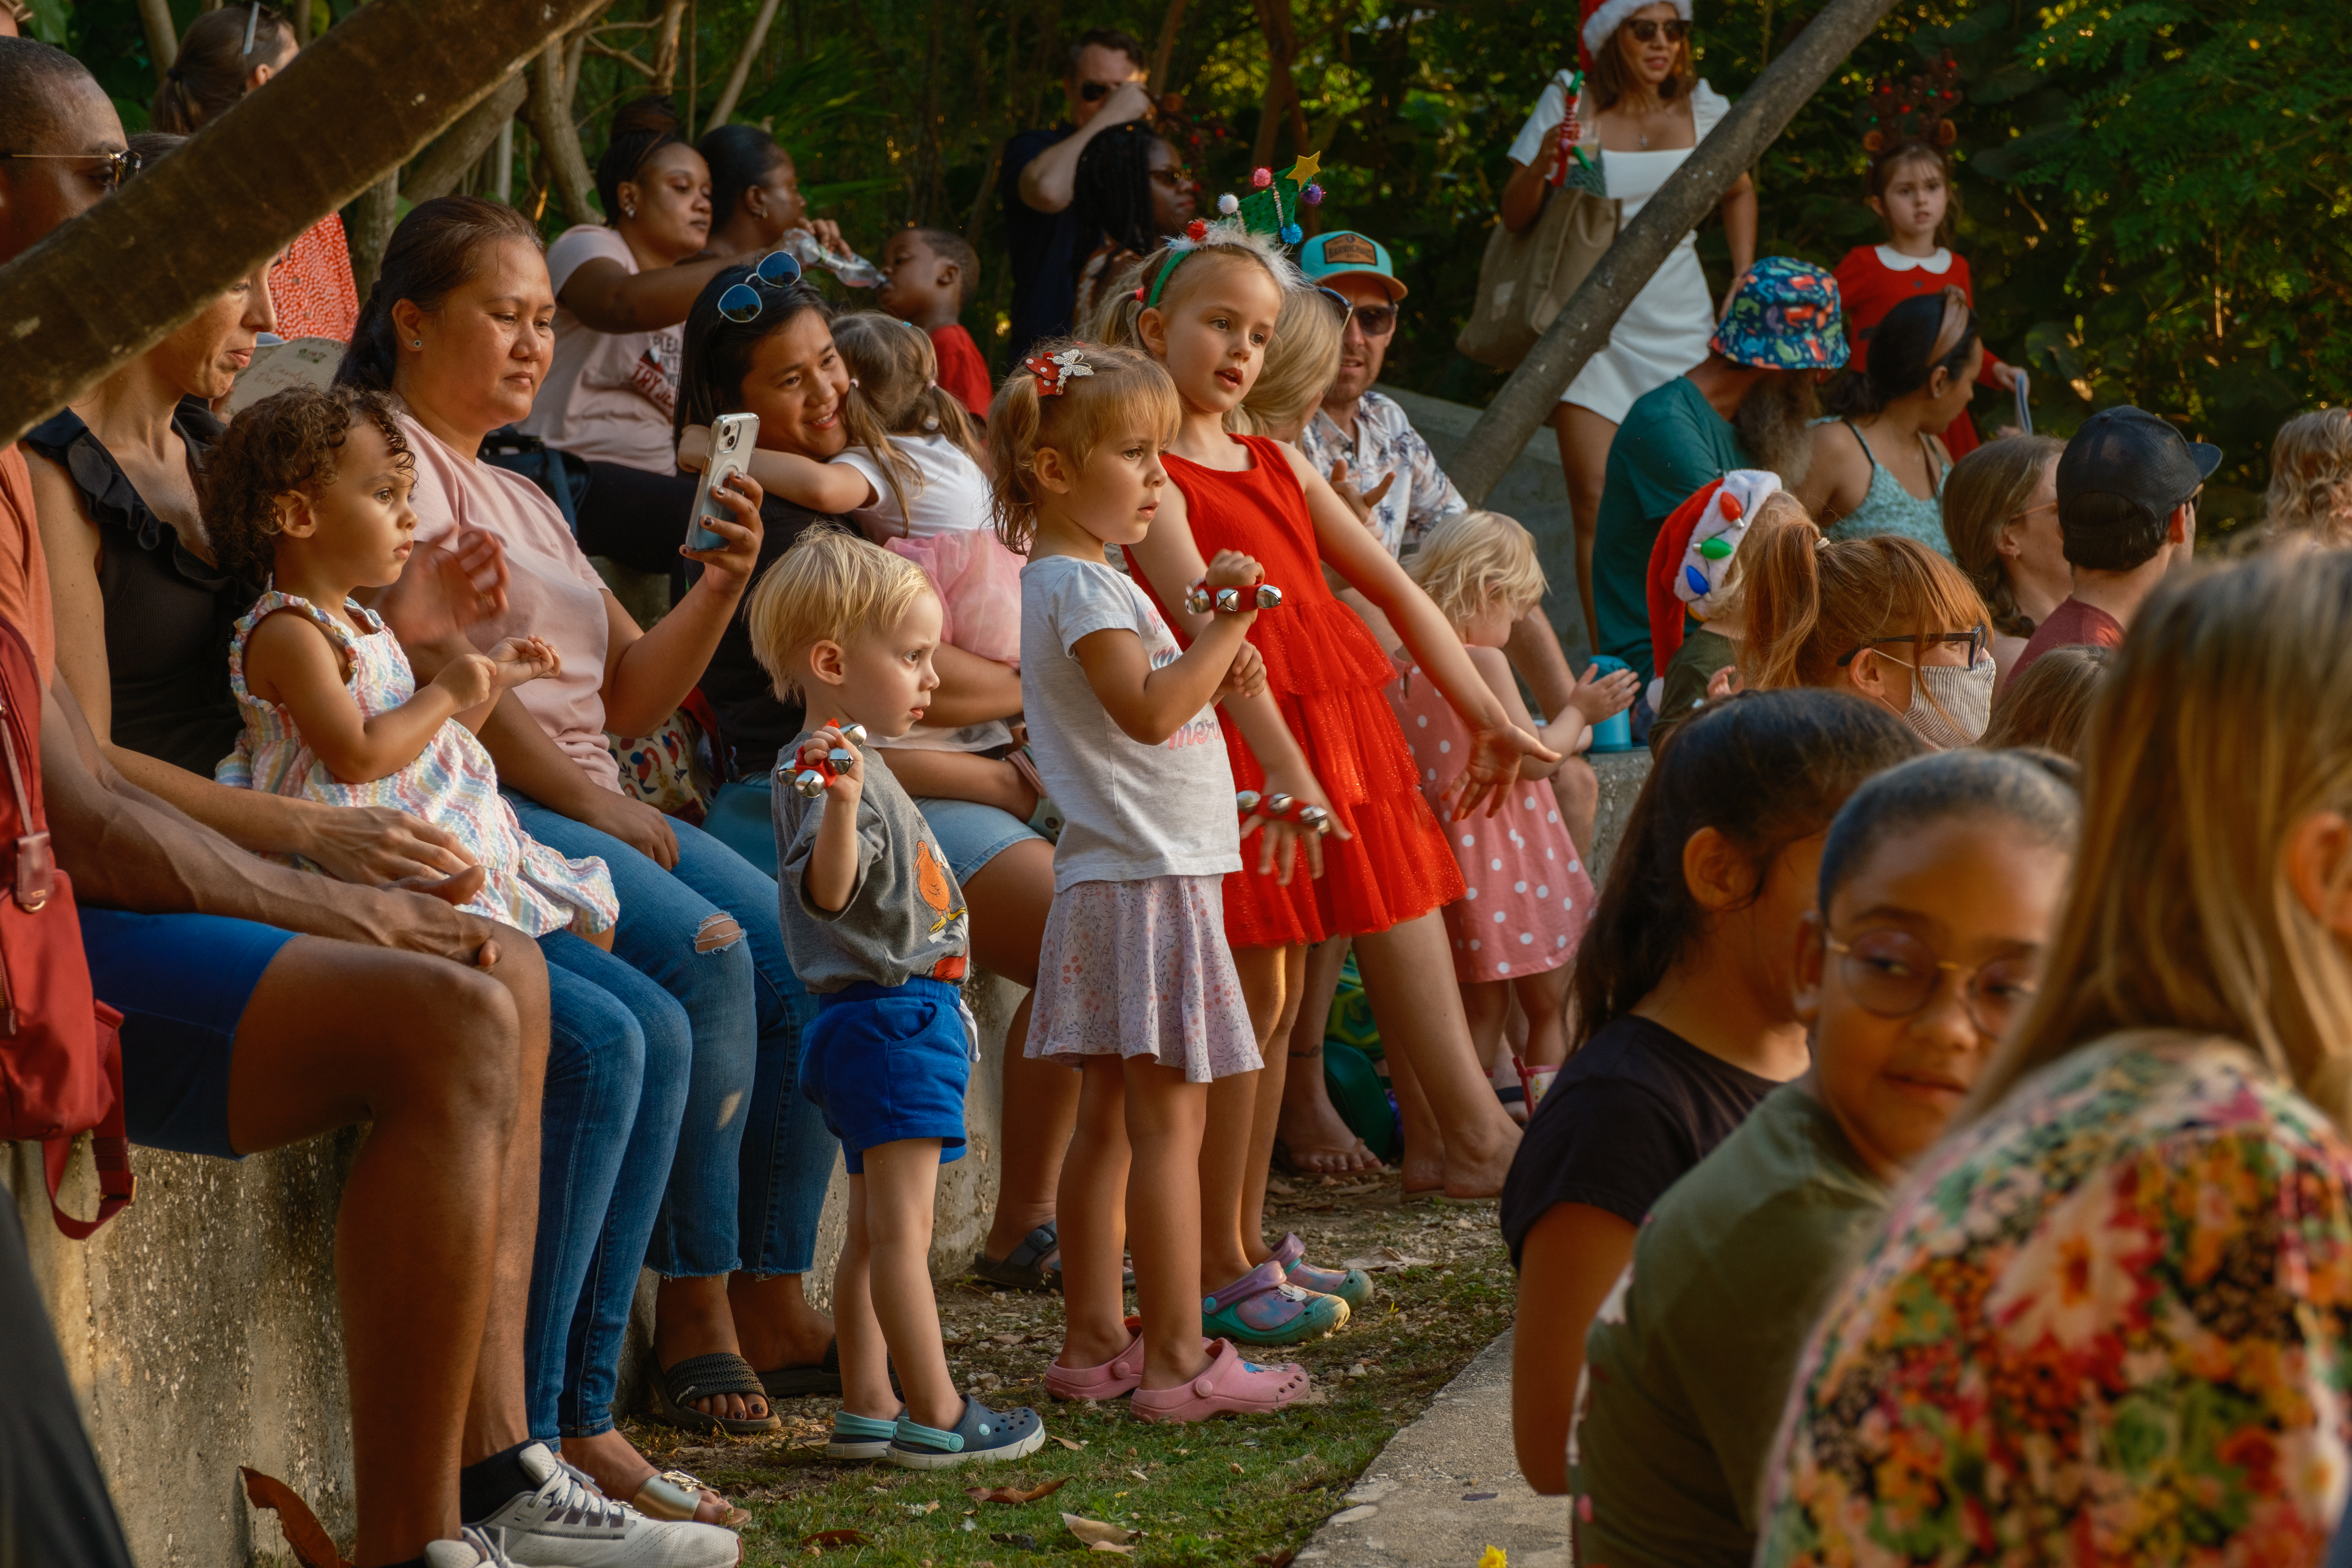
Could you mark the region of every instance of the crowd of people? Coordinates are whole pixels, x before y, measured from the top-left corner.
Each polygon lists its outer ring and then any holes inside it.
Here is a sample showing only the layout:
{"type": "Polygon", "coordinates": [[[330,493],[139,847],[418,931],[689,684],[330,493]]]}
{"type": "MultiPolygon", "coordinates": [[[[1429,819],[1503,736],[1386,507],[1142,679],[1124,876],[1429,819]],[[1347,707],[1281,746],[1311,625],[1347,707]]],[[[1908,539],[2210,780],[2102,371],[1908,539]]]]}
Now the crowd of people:
{"type": "MultiPolygon", "coordinates": [[[[833,1396],[828,1458],[931,1469],[1034,1453],[1051,1412],[989,1407],[946,1364],[929,1264],[939,1166],[961,1157],[979,1035],[962,985],[981,967],[1024,988],[1003,1047],[995,1207],[971,1272],[999,1289],[1060,1291],[1067,1325],[1045,1387],[1163,1422],[1285,1410],[1312,1392],[1300,1366],[1249,1358],[1343,1329],[1374,1286],[1265,1227],[1269,1173],[1381,1167],[1324,1087],[1326,1019],[1352,971],[1377,1023],[1405,1192],[1494,1198],[1520,1288],[1511,1415],[1523,1473],[1570,1507],[1580,1562],[1973,1562],[2070,1539],[2085,1560],[2319,1562],[2352,1475],[2352,1150],[2344,1142],[2352,738],[2336,734],[2352,590],[2352,415],[2320,409],[2278,433],[2266,526],[2238,563],[2194,570],[2199,493],[2222,454],[2137,407],[2101,409],[2066,440],[1975,428],[1976,386],[2015,382],[1980,339],[1935,125],[1869,147],[1866,195],[1888,237],[1832,267],[1756,253],[1757,195],[1743,178],[1722,201],[1734,274],[1717,294],[1685,236],[1554,417],[1596,666],[1570,668],[1528,530],[1466,501],[1380,378],[1407,292],[1388,247],[1319,207],[1310,163],[1210,204],[1161,125],[1136,39],[1098,29],[1071,48],[1067,123],[1013,139],[1003,180],[1013,301],[1001,374],[961,323],[983,261],[957,233],[898,230],[858,309],[822,279],[856,255],[765,132],[727,125],[692,142],[662,100],[622,105],[595,174],[604,219],[542,240],[511,206],[445,195],[403,217],[362,300],[333,216],[0,455],[0,676],[67,898],[16,845],[16,901],[76,921],[90,998],[116,1013],[129,1142],[229,1160],[365,1121],[337,1224],[362,1568],[732,1564],[743,1510],[630,1443],[613,1409],[640,1272],[654,1271],[652,1418],[696,1433],[774,1432],[782,1398],[833,1396]],[[1656,758],[1597,887],[1595,733],[1619,718],[1656,758]],[[267,337],[341,341],[335,376],[223,413],[267,337]],[[848,1227],[823,1313],[803,1289],[838,1157],[848,1227]],[[669,580],[658,616],[641,626],[590,558],[669,580]]],[[[0,36],[0,261],[68,224],[292,63],[292,25],[263,4],[201,15],[138,137],[70,55],[0,36]]],[[[1559,74],[1514,144],[1498,221],[1521,230],[1587,165],[1631,216],[1728,108],[1691,68],[1689,0],[1588,0],[1581,71],[1559,74]]],[[[48,1468],[0,1517],[0,1558],[129,1562],[14,1239],[0,1251],[12,1411],[48,1468]]]]}

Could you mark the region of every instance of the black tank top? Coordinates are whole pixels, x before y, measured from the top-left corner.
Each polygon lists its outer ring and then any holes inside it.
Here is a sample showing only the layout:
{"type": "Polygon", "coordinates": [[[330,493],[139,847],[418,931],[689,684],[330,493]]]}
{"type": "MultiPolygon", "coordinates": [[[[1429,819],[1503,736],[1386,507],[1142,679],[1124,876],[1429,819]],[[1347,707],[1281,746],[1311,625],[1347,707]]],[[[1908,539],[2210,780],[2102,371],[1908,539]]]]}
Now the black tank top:
{"type": "MultiPolygon", "coordinates": [[[[228,655],[234,626],[259,593],[186,549],[173,527],[149,509],[118,463],[76,415],[68,410],[36,426],[23,444],[67,470],[99,531],[103,550],[100,568],[112,708],[110,737],[115,743],[209,778],[216,763],[234,748],[243,722],[228,683],[228,655]]],[[[186,399],[172,420],[195,465],[220,437],[223,427],[204,405],[186,399]]]]}

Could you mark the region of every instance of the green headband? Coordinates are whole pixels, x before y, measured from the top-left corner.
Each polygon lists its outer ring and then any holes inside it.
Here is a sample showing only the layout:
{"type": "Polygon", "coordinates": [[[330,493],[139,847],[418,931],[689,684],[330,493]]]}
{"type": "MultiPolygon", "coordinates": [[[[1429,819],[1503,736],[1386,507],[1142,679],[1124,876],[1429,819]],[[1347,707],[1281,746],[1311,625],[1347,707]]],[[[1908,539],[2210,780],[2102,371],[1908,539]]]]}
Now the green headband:
{"type": "MultiPolygon", "coordinates": [[[[1322,187],[1311,183],[1319,172],[1319,155],[1309,153],[1301,157],[1279,177],[1265,167],[1253,172],[1253,184],[1257,188],[1250,197],[1238,199],[1230,194],[1220,196],[1217,206],[1228,234],[1266,234],[1286,246],[1298,244],[1304,236],[1296,219],[1299,205],[1317,205],[1323,198],[1322,187]]],[[[1185,258],[1205,247],[1213,226],[1195,217],[1181,238],[1170,241],[1171,252],[1148,288],[1138,288],[1136,297],[1146,309],[1156,308],[1173,272],[1185,258]]]]}

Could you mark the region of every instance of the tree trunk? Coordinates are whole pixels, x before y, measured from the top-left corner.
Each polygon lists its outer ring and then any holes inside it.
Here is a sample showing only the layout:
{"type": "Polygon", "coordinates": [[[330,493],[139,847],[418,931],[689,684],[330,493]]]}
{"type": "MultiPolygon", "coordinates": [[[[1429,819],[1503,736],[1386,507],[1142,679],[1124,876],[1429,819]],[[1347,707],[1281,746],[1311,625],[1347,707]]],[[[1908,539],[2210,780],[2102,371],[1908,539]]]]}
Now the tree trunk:
{"type": "Polygon", "coordinates": [[[1892,9],[1895,0],[1831,0],[1617,237],[1477,420],[1447,470],[1471,506],[1480,505],[1591,356],[1605,345],[1615,322],[1685,234],[1696,227],[1784,128],[1796,111],[1892,9]]]}
{"type": "Polygon", "coordinates": [[[178,46],[177,38],[168,0],[138,0],[138,8],[146,35],[159,86],[165,79],[169,68],[175,63],[178,46]]]}
{"type": "Polygon", "coordinates": [[[448,26],[445,0],[371,0],[299,56],[265,93],[249,95],[204,129],[189,145],[0,269],[0,322],[7,322],[8,352],[0,355],[0,443],[8,442],[163,338],[315,224],[394,171],[552,37],[601,7],[604,0],[540,0],[540,5],[479,6],[461,27],[448,26]]]}
{"type": "Polygon", "coordinates": [[[1253,147],[1253,168],[1272,165],[1281,118],[1286,108],[1292,121],[1296,153],[1307,153],[1305,117],[1291,68],[1297,47],[1290,0],[1255,0],[1268,47],[1269,75],[1259,123],[1253,147]]]}
{"type": "Polygon", "coordinates": [[[400,183],[396,170],[356,197],[343,211],[343,226],[358,297],[364,301],[380,272],[382,256],[396,224],[400,183]]]}
{"type": "Polygon", "coordinates": [[[1173,52],[1180,35],[1187,0],[1168,0],[1150,70],[1148,84],[1150,92],[1156,97],[1170,91],[1169,74],[1173,52]]]}
{"type": "Polygon", "coordinates": [[[523,72],[517,71],[450,127],[403,175],[399,183],[400,193],[413,205],[450,193],[467,170],[478,164],[528,97],[529,88],[523,72]]]}
{"type": "Polygon", "coordinates": [[[560,37],[550,43],[531,63],[527,106],[527,120],[548,163],[551,185],[573,225],[599,222],[594,186],[572,113],[572,95],[563,65],[564,43],[560,37]]]}
{"type": "Polygon", "coordinates": [[[512,174],[514,159],[514,120],[510,117],[500,124],[489,155],[493,162],[491,194],[498,202],[510,203],[512,193],[512,174]]]}
{"type": "Polygon", "coordinates": [[[710,116],[697,134],[727,123],[741,94],[752,65],[764,47],[770,28],[779,7],[780,0],[763,0],[761,7],[710,116]]]}
{"type": "Polygon", "coordinates": [[[674,92],[679,56],[680,30],[686,13],[687,0],[665,0],[654,60],[653,90],[666,96],[674,92]]]}

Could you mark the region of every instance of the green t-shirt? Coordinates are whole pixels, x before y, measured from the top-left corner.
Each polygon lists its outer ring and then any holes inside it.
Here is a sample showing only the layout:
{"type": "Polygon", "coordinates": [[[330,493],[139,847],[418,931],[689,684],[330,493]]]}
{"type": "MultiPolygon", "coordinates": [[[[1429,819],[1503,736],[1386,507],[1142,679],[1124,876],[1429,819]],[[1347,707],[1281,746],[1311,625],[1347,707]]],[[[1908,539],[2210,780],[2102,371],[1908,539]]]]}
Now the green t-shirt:
{"type": "Polygon", "coordinates": [[[1661,526],[1676,507],[1705,485],[1736,468],[1754,467],[1732,425],[1721,418],[1687,376],[1677,376],[1633,403],[1609,449],[1596,528],[1592,583],[1601,652],[1625,660],[1646,684],[1654,672],[1645,583],[1651,552],[1661,526]]]}
{"type": "Polygon", "coordinates": [[[1828,1110],[1801,1085],[1771,1092],[1738,1130],[1659,1200],[1637,1239],[1633,1264],[1588,1331],[1588,1394],[1570,1458],[1577,1563],[1616,1568],[1747,1568],[1755,1552],[1759,1483],[1800,1355],[1823,1300],[1883,1220],[1892,1192],[1866,1171],[1828,1110]]]}

